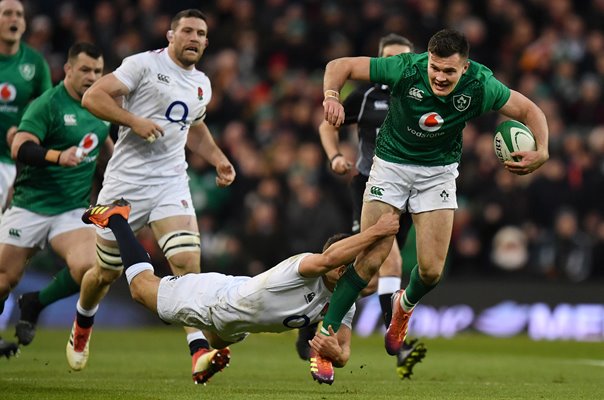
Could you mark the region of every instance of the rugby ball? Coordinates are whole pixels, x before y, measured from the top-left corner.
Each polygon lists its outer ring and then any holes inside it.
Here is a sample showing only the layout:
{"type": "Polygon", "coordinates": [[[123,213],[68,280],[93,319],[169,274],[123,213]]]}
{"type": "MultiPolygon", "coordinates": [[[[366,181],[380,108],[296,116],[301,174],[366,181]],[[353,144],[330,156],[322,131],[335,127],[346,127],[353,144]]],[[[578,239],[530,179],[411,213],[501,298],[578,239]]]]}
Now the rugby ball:
{"type": "Polygon", "coordinates": [[[536,143],[533,134],[527,126],[516,120],[508,120],[497,126],[494,138],[494,148],[496,156],[502,163],[506,161],[519,161],[518,157],[513,157],[509,154],[516,151],[532,151],[536,150],[536,143]]]}

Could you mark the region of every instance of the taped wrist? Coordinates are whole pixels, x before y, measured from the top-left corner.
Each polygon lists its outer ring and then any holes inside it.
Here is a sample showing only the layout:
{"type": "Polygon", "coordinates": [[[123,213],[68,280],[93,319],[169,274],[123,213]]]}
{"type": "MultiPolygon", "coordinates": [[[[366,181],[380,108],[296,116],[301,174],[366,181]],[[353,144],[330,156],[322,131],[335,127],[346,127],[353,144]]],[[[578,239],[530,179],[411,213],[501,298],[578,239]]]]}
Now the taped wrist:
{"type": "Polygon", "coordinates": [[[56,150],[48,150],[36,143],[30,140],[29,140],[20,145],[17,155],[17,160],[25,164],[40,167],[58,164],[61,152],[56,150]]]}

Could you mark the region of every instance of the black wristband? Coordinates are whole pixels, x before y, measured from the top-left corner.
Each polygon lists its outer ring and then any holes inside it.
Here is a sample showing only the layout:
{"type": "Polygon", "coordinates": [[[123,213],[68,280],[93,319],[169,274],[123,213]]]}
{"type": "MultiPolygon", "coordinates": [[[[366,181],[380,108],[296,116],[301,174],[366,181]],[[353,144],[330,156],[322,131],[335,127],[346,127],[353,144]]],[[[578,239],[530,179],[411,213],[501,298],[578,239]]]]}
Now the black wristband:
{"type": "Polygon", "coordinates": [[[54,163],[47,160],[46,155],[48,150],[36,143],[30,140],[29,140],[21,144],[18,151],[17,156],[17,160],[25,164],[38,167],[42,167],[51,165],[55,165],[59,162],[54,163]]]}
{"type": "Polygon", "coordinates": [[[338,153],[334,155],[330,160],[330,166],[331,166],[334,160],[338,157],[343,156],[343,154],[342,153],[338,153]]]}

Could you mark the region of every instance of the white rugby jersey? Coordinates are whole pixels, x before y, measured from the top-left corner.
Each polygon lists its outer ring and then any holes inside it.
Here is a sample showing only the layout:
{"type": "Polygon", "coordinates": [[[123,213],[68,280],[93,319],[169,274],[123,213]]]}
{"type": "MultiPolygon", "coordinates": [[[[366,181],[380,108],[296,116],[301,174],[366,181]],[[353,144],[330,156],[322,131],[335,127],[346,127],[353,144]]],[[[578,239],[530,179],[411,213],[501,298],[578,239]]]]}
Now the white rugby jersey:
{"type": "Polygon", "coordinates": [[[131,183],[155,185],[160,184],[176,176],[186,177],[185,146],[189,127],[205,117],[205,111],[212,94],[210,81],[204,73],[196,69],[186,70],[174,63],[168,54],[168,48],[133,55],[124,59],[121,66],[113,72],[116,78],[128,87],[130,92],[125,98],[122,106],[131,113],[151,120],[163,128],[164,135],[151,144],[135,134],[129,127],[121,126],[113,154],[106,169],[105,176],[131,183]]]}
{"type": "MultiPolygon", "coordinates": [[[[269,270],[251,278],[247,277],[237,277],[232,280],[219,292],[217,301],[211,308],[211,318],[216,329],[222,337],[227,337],[248,332],[252,333],[263,332],[280,332],[307,325],[322,320],[327,308],[332,292],[327,289],[322,278],[306,278],[301,276],[299,272],[299,265],[302,259],[312,253],[304,253],[290,257],[269,270]]],[[[351,328],[355,309],[354,304],[341,322],[351,328]]]]}

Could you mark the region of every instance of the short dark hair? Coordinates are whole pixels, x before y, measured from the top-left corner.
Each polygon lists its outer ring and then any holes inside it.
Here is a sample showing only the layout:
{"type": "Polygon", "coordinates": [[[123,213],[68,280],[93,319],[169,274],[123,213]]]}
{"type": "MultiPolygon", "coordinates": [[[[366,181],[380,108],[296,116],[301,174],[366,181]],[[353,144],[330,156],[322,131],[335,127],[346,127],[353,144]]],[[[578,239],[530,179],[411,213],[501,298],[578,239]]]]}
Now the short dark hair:
{"type": "Polygon", "coordinates": [[[84,53],[92,58],[97,59],[102,57],[102,53],[101,49],[97,46],[93,44],[85,42],[79,42],[74,44],[69,48],[68,55],[68,60],[74,60],[80,53],[84,53]]]}
{"type": "Polygon", "coordinates": [[[350,237],[351,235],[347,233],[338,233],[328,238],[323,247],[323,252],[324,252],[333,244],[343,239],[350,237]]]}
{"type": "Polygon", "coordinates": [[[387,35],[380,38],[379,45],[378,56],[381,58],[384,47],[391,45],[399,45],[408,46],[411,52],[415,51],[414,50],[414,46],[412,42],[407,38],[400,35],[393,33],[387,35]]]}
{"type": "Polygon", "coordinates": [[[204,13],[197,9],[187,9],[179,12],[172,18],[171,25],[171,30],[175,30],[179,23],[182,18],[198,18],[203,20],[207,22],[207,18],[204,13]]]}
{"type": "Polygon", "coordinates": [[[462,32],[450,29],[443,29],[432,36],[428,44],[428,51],[433,54],[439,57],[448,57],[458,53],[463,58],[468,58],[470,47],[468,40],[462,32]]]}

